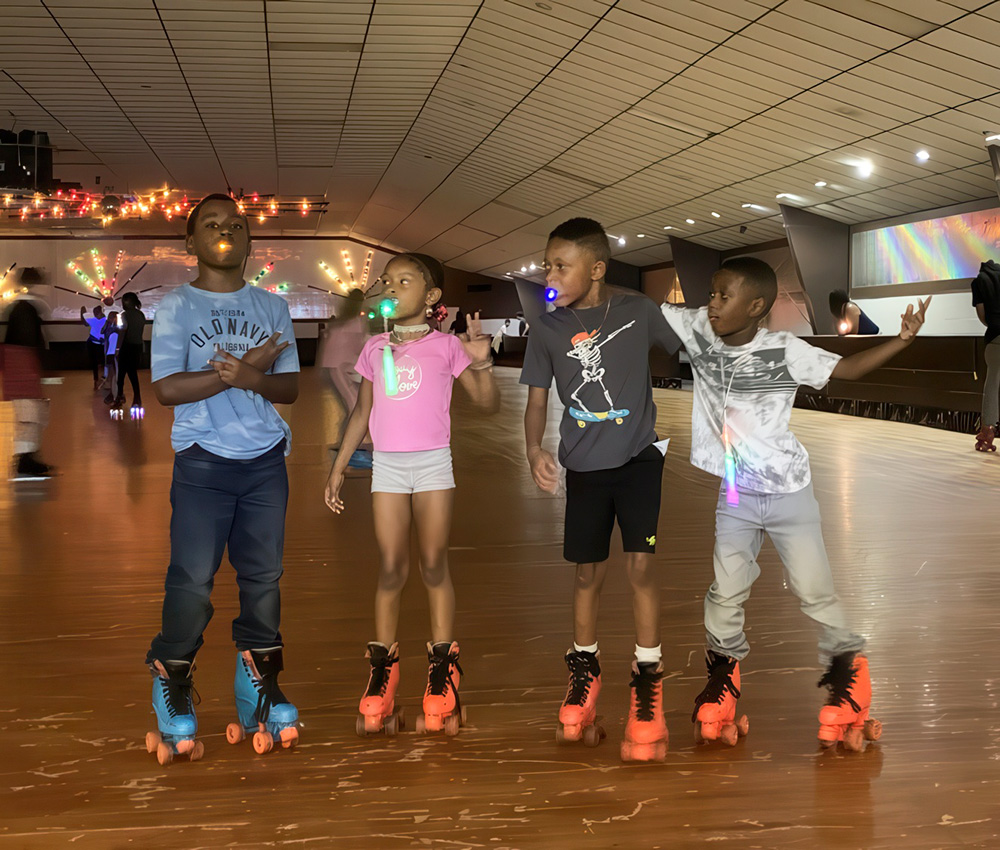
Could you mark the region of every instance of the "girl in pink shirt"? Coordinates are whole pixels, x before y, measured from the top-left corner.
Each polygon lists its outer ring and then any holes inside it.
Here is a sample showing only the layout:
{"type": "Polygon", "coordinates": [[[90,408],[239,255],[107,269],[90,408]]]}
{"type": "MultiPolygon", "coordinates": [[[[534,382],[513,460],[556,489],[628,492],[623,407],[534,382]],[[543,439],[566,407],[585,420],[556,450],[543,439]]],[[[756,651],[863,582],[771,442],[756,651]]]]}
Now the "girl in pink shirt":
{"type": "Polygon", "coordinates": [[[403,724],[402,711],[393,704],[399,680],[397,630],[402,592],[408,576],[411,522],[416,526],[420,555],[420,573],[428,592],[432,640],[427,644],[429,664],[428,682],[416,728],[457,734],[464,715],[457,692],[460,678],[459,647],[453,635],[455,600],[447,556],[455,487],[450,450],[450,399],[456,378],[477,405],[493,413],[499,409],[499,396],[493,376],[488,336],[482,335],[478,317],[469,320],[469,333],[457,337],[432,330],[427,323],[441,297],[445,272],[438,261],[424,254],[402,254],[389,261],[382,276],[384,302],[391,306],[392,331],[368,339],[355,366],[363,381],[326,487],[325,502],[335,514],[345,509],[340,495],[348,460],[369,429],[374,447],[372,487],[374,524],[381,559],[375,603],[376,640],[367,644],[372,673],[361,701],[356,729],[361,736],[383,730],[393,736],[403,724]]]}

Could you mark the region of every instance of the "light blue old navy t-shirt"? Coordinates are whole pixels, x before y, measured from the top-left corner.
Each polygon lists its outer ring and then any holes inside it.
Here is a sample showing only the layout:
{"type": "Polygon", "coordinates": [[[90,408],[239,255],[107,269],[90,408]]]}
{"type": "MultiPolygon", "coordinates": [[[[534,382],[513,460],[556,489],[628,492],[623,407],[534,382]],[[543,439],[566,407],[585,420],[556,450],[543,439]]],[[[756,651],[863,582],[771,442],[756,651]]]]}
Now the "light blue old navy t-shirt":
{"type": "MultiPolygon", "coordinates": [[[[292,341],[278,357],[269,374],[299,372],[299,364],[290,314],[286,302],[278,296],[249,285],[230,293],[209,292],[187,284],[166,295],[156,310],[152,338],[151,372],[153,382],[178,373],[208,370],[217,345],[237,358],[265,342],[272,333],[281,332],[279,342],[292,341]]],[[[174,451],[181,451],[195,444],[214,454],[230,459],[243,460],[258,457],[286,439],[286,455],[291,449],[291,431],[270,402],[249,390],[230,388],[204,400],[175,406],[171,440],[174,451]]]]}

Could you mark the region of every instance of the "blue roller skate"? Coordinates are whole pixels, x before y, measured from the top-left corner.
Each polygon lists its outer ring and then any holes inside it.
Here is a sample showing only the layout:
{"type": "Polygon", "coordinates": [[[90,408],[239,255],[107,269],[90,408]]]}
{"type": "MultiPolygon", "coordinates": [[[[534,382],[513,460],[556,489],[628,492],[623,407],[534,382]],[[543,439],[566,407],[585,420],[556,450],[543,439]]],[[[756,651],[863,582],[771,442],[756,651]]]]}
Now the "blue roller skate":
{"type": "Polygon", "coordinates": [[[204,751],[203,743],[195,740],[197,724],[192,693],[197,694],[194,690],[191,675],[194,669],[193,661],[164,661],[154,660],[149,666],[154,678],[152,689],[152,701],[159,731],[148,732],[146,736],[147,753],[156,753],[159,765],[168,765],[176,755],[186,755],[191,762],[202,758],[204,751]]]}
{"type": "Polygon", "coordinates": [[[298,741],[298,713],[296,707],[289,702],[279,688],[277,680],[278,673],[283,669],[283,656],[281,647],[262,650],[248,650],[238,653],[234,689],[239,723],[229,723],[226,730],[227,740],[232,744],[240,743],[248,734],[253,733],[253,747],[258,754],[268,753],[273,747],[276,740],[285,748],[293,747],[298,741]]]}

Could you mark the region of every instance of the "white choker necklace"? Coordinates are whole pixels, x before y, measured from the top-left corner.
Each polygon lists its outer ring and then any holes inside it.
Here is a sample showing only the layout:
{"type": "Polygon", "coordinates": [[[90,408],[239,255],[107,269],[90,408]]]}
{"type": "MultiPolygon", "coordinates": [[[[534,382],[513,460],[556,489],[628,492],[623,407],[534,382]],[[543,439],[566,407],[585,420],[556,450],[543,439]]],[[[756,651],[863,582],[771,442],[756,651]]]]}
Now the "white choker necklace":
{"type": "Polygon", "coordinates": [[[425,332],[430,330],[429,325],[425,323],[417,325],[403,326],[393,325],[392,333],[399,337],[402,334],[407,334],[419,332],[425,332]]]}

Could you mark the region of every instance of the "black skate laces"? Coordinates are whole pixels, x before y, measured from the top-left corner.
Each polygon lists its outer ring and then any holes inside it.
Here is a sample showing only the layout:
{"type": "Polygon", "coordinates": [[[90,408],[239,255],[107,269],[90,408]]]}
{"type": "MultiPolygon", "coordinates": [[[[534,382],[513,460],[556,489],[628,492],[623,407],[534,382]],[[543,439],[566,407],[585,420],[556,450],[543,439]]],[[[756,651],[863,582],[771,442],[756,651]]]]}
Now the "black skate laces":
{"type": "Polygon", "coordinates": [[[857,679],[857,672],[853,665],[854,656],[850,655],[839,655],[832,658],[828,670],[818,682],[817,687],[827,686],[831,692],[826,705],[837,706],[846,702],[857,712],[861,712],[861,707],[854,699],[851,693],[851,689],[857,679]]]}
{"type": "Polygon", "coordinates": [[[652,721],[654,717],[656,687],[662,677],[662,672],[657,670],[655,665],[637,665],[637,669],[632,672],[631,687],[635,695],[636,711],[636,718],[641,721],[652,721]]]}
{"type": "Polygon", "coordinates": [[[288,701],[278,686],[277,678],[279,670],[270,671],[265,674],[261,674],[259,679],[253,676],[253,669],[249,667],[245,659],[241,659],[248,669],[258,694],[258,699],[255,711],[255,717],[259,723],[267,723],[272,705],[287,703],[288,701]]]}
{"type": "Polygon", "coordinates": [[[457,670],[460,675],[464,673],[458,662],[458,654],[450,652],[446,655],[442,656],[432,652],[429,656],[428,693],[432,695],[445,695],[449,688],[455,693],[456,707],[460,704],[457,690],[454,685],[452,667],[457,670]]]}
{"type": "Polygon", "coordinates": [[[389,673],[391,668],[398,660],[398,656],[392,657],[387,656],[383,658],[371,657],[371,675],[368,687],[366,691],[365,696],[383,695],[389,680],[389,673]]]}
{"type": "Polygon", "coordinates": [[[194,687],[191,675],[184,678],[169,678],[160,677],[160,685],[164,695],[169,715],[174,717],[193,713],[192,705],[201,703],[200,695],[194,687]]]}
{"type": "Polygon", "coordinates": [[[596,656],[589,653],[580,652],[567,655],[566,662],[570,672],[570,678],[567,696],[565,701],[567,705],[581,705],[585,703],[597,674],[591,669],[596,666],[596,656]]]}
{"type": "Polygon", "coordinates": [[[727,691],[736,699],[740,699],[741,691],[733,684],[732,675],[736,661],[726,659],[726,660],[709,661],[709,680],[702,692],[696,697],[694,710],[692,714],[692,722],[696,722],[698,709],[705,703],[721,703],[727,691]]]}

